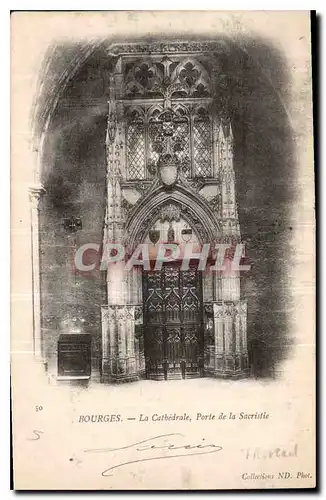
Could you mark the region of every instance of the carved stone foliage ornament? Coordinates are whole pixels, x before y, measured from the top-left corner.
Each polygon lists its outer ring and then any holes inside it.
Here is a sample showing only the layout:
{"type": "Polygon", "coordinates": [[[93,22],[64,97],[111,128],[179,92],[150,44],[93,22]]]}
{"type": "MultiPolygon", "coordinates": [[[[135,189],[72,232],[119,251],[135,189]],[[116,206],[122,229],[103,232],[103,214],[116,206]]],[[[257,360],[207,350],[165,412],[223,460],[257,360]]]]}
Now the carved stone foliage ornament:
{"type": "Polygon", "coordinates": [[[173,109],[170,108],[160,112],[157,108],[151,113],[150,117],[149,132],[150,144],[152,151],[150,165],[150,174],[159,173],[162,183],[169,187],[174,185],[178,178],[178,174],[180,169],[188,171],[190,166],[189,149],[189,126],[187,114],[187,110],[180,106],[173,109]]]}
{"type": "Polygon", "coordinates": [[[115,107],[115,100],[112,100],[108,102],[109,110],[108,109],[107,127],[107,131],[106,144],[108,145],[112,143],[115,139],[117,126],[117,117],[115,107]]]}
{"type": "Polygon", "coordinates": [[[230,50],[228,45],[224,40],[208,41],[194,41],[184,41],[162,42],[159,41],[151,43],[139,43],[111,44],[108,48],[108,53],[113,55],[126,54],[133,54],[164,53],[169,53],[171,54],[179,52],[185,53],[194,52],[213,52],[217,54],[228,54],[230,50]]]}
{"type": "Polygon", "coordinates": [[[156,169],[159,174],[161,181],[165,186],[170,188],[174,186],[178,179],[179,169],[184,158],[182,154],[186,146],[186,143],[184,135],[180,134],[180,114],[171,109],[167,109],[155,116],[155,122],[152,122],[155,126],[154,132],[151,134],[153,151],[159,156],[156,169]]]}
{"type": "Polygon", "coordinates": [[[221,205],[221,194],[218,194],[209,200],[209,203],[214,212],[214,213],[218,213],[220,209],[221,205]]]}
{"type": "Polygon", "coordinates": [[[181,209],[180,205],[170,203],[163,206],[162,205],[160,218],[161,222],[167,221],[169,222],[176,221],[176,222],[180,220],[181,213],[181,209]]]}
{"type": "Polygon", "coordinates": [[[132,204],[127,200],[123,197],[122,199],[121,206],[124,216],[125,221],[129,216],[133,208],[133,204],[132,204]]]}

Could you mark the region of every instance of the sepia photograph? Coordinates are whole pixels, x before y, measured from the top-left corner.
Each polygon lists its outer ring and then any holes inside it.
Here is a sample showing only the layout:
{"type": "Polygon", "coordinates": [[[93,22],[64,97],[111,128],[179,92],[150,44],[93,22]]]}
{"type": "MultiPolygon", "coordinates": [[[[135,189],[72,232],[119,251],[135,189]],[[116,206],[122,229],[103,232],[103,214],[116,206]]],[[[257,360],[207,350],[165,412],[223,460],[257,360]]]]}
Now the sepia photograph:
{"type": "Polygon", "coordinates": [[[12,299],[11,356],[13,400],[14,489],[208,490],[290,488],[315,487],[315,239],[311,45],[312,15],[309,11],[141,11],[81,12],[13,12],[11,17],[12,85],[11,163],[12,299]]]}

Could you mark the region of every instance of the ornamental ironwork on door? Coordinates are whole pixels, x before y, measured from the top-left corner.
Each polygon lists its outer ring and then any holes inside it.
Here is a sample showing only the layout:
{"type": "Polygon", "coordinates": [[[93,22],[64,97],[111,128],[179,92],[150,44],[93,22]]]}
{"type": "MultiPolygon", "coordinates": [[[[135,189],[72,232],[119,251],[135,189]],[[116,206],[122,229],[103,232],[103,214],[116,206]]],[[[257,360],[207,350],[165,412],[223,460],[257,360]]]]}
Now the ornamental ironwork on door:
{"type": "Polygon", "coordinates": [[[203,339],[202,316],[202,297],[201,274],[195,267],[191,267],[186,271],[181,271],[178,265],[163,265],[162,271],[143,271],[144,336],[145,346],[146,374],[148,379],[173,379],[198,377],[203,375],[203,339]]]}

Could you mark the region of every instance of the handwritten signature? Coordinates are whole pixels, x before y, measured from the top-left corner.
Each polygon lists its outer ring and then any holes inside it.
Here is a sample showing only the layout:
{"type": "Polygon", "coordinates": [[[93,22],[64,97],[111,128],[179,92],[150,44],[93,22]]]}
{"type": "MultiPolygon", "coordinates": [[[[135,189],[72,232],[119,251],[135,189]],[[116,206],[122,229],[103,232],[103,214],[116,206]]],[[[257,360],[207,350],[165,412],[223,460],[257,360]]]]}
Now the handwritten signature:
{"type": "Polygon", "coordinates": [[[170,433],[156,436],[124,446],[115,448],[99,448],[85,449],[84,453],[104,453],[115,452],[121,450],[130,450],[138,452],[136,453],[150,452],[160,450],[164,450],[165,454],[163,455],[145,457],[121,462],[106,469],[101,473],[103,477],[113,476],[112,471],[120,467],[132,464],[149,461],[178,458],[189,456],[195,456],[215,453],[221,451],[222,447],[216,444],[206,444],[205,439],[201,438],[201,443],[193,444],[189,444],[175,443],[171,442],[171,438],[184,438],[185,436],[180,433],[170,433]],[[166,452],[172,452],[182,450],[184,451],[181,453],[167,455],[166,452]]]}

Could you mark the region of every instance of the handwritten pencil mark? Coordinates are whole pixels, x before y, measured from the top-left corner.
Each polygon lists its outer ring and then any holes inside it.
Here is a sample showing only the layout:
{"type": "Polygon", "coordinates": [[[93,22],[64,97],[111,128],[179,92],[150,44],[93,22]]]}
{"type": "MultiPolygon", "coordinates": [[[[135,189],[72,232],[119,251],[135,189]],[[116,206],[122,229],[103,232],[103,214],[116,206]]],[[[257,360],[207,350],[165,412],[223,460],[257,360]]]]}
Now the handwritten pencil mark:
{"type": "Polygon", "coordinates": [[[31,431],[34,433],[35,437],[29,438],[27,438],[28,440],[33,441],[39,440],[41,438],[41,434],[45,434],[44,433],[43,431],[36,430],[31,431]]]}

